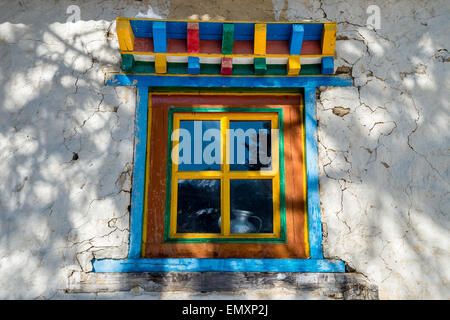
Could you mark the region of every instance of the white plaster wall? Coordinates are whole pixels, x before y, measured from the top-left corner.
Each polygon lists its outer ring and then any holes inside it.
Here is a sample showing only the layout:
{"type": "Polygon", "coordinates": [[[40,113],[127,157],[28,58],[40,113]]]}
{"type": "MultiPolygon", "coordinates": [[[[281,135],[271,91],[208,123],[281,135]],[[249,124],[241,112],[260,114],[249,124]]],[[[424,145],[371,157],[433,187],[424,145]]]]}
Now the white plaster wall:
{"type": "MultiPolygon", "coordinates": [[[[104,87],[104,72],[118,70],[120,60],[114,22],[115,16],[134,16],[140,12],[162,17],[240,20],[329,20],[338,22],[337,62],[340,72],[348,72],[355,78],[355,86],[350,88],[322,88],[318,94],[320,173],[320,187],[325,236],[324,245],[326,256],[338,258],[379,286],[381,298],[450,298],[449,172],[450,120],[449,92],[450,86],[450,1],[324,1],[254,0],[237,4],[231,1],[103,1],[98,3],[85,1],[0,1],[0,298],[63,298],[68,278],[80,272],[90,272],[92,258],[125,258],[127,251],[133,146],[135,95],[134,89],[104,87]],[[381,10],[381,30],[368,29],[366,8],[371,4],[378,4],[381,10]],[[80,6],[81,21],[68,24],[66,9],[73,4],[80,6]]],[[[140,292],[131,292],[120,297],[143,297],[140,292]]]]}

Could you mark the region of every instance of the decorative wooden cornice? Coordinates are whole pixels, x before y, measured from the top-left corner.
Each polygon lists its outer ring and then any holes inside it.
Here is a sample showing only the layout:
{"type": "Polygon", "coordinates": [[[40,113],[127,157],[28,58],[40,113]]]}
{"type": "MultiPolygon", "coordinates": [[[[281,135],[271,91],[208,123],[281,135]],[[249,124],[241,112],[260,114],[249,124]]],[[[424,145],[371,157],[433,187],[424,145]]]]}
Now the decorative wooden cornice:
{"type": "Polygon", "coordinates": [[[224,76],[282,76],[333,75],[336,34],[336,22],[267,22],[166,20],[123,18],[117,18],[116,27],[122,58],[122,70],[126,73],[136,74],[224,76]]]}

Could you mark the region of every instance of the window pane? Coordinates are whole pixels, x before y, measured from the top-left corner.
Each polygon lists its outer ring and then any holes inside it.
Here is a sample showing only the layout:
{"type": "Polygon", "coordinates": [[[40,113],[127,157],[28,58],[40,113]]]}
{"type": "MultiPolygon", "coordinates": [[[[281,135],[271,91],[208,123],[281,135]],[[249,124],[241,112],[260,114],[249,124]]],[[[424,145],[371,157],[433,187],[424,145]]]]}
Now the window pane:
{"type": "Polygon", "coordinates": [[[195,171],[220,170],[221,155],[220,146],[220,121],[200,121],[182,120],[180,123],[180,142],[179,147],[180,149],[178,171],[195,171]]]}
{"type": "Polygon", "coordinates": [[[232,179],[230,183],[231,212],[230,233],[273,233],[273,204],[272,179],[246,179],[238,180],[232,179]]]}
{"type": "Polygon", "coordinates": [[[178,180],[177,229],[177,233],[220,233],[221,229],[219,224],[221,199],[220,198],[220,180],[198,179],[193,180],[178,180]]]}
{"type": "Polygon", "coordinates": [[[271,121],[230,121],[230,170],[235,171],[248,171],[271,170],[272,163],[271,154],[271,121]]]}

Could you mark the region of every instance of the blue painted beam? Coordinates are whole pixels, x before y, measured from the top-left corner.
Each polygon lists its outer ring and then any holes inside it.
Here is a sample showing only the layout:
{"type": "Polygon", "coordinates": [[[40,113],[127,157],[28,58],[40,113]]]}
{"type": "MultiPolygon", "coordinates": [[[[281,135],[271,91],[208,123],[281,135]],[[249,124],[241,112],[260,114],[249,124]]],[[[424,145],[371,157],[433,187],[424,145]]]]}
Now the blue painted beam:
{"type": "Polygon", "coordinates": [[[333,74],[334,70],[334,58],[332,57],[323,57],[322,60],[321,69],[321,73],[324,75],[329,75],[333,74]]]}
{"type": "MultiPolygon", "coordinates": [[[[267,23],[267,40],[285,40],[289,41],[290,39],[292,27],[293,23],[267,23]]],[[[323,28],[323,23],[305,23],[303,25],[304,29],[304,33],[303,40],[321,40],[323,28]]]]}
{"type": "Polygon", "coordinates": [[[151,38],[153,37],[152,26],[153,21],[145,20],[138,20],[130,19],[130,24],[132,28],[134,36],[136,37],[145,38],[151,38]]]}
{"type": "Polygon", "coordinates": [[[293,24],[292,27],[289,46],[290,48],[290,54],[293,55],[300,55],[303,41],[304,33],[304,26],[301,24],[293,24]]]}
{"type": "Polygon", "coordinates": [[[322,230],[320,206],[319,195],[319,178],[318,155],[317,132],[316,107],[316,86],[307,86],[304,88],[305,110],[305,135],[306,139],[305,143],[306,147],[307,199],[308,221],[308,231],[309,237],[310,257],[313,259],[323,259],[322,240],[322,230]]]}
{"type": "Polygon", "coordinates": [[[121,86],[139,86],[150,87],[154,86],[159,87],[172,86],[183,87],[205,87],[209,88],[218,87],[246,87],[250,88],[254,87],[263,88],[293,88],[325,86],[352,86],[352,81],[349,77],[329,76],[303,76],[289,77],[267,76],[236,76],[238,77],[230,76],[225,77],[217,76],[162,76],[147,74],[128,75],[124,74],[114,74],[106,81],[106,85],[121,86]]]}
{"type": "Polygon", "coordinates": [[[145,185],[145,170],[147,134],[148,100],[148,87],[138,87],[137,94],[135,129],[135,147],[134,158],[133,181],[131,200],[130,227],[129,254],[128,255],[129,258],[139,258],[141,254],[142,230],[143,220],[145,185]]]}
{"type": "Polygon", "coordinates": [[[152,26],[153,36],[154,52],[161,53],[166,53],[167,51],[167,37],[166,22],[164,21],[154,21],[152,26]]]}
{"type": "Polygon", "coordinates": [[[93,260],[93,272],[168,272],[172,271],[187,272],[345,272],[345,265],[342,261],[332,260],[294,259],[206,259],[187,258],[183,259],[129,259],[117,260],[109,259],[93,260]]]}
{"type": "Polygon", "coordinates": [[[199,57],[188,56],[188,73],[192,75],[198,75],[200,72],[200,64],[199,57]]]}
{"type": "MultiPolygon", "coordinates": [[[[215,22],[199,21],[200,40],[222,40],[223,22],[215,22]]],[[[267,23],[267,40],[282,40],[289,41],[293,23],[267,23]]],[[[153,25],[161,21],[153,20],[139,20],[131,19],[130,22],[134,35],[139,38],[149,38],[153,37],[153,25]]],[[[187,33],[187,21],[162,21],[166,23],[167,38],[174,39],[186,39],[187,33]]],[[[252,41],[254,38],[254,23],[246,22],[226,22],[235,24],[235,40],[248,40],[252,41]]],[[[304,40],[321,40],[323,27],[323,23],[304,23],[304,40]]]]}

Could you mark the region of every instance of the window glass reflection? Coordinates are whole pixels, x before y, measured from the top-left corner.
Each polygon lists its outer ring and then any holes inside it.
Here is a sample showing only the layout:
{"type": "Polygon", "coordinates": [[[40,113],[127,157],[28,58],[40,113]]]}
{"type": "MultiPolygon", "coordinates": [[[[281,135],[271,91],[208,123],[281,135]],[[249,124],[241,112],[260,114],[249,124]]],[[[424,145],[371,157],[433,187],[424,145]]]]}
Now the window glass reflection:
{"type": "Polygon", "coordinates": [[[271,121],[230,121],[229,141],[230,145],[230,171],[248,171],[271,170],[272,165],[271,150],[271,121]]]}
{"type": "Polygon", "coordinates": [[[220,203],[220,180],[210,179],[200,179],[190,180],[178,180],[177,229],[177,233],[220,233],[220,203]]]}
{"type": "Polygon", "coordinates": [[[272,179],[232,179],[230,182],[230,200],[231,202],[230,233],[273,233],[273,204],[272,179]]]}
{"type": "Polygon", "coordinates": [[[199,171],[220,170],[221,155],[220,146],[220,121],[204,121],[180,120],[180,127],[179,157],[178,170],[181,171],[199,171]]]}

